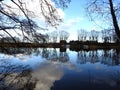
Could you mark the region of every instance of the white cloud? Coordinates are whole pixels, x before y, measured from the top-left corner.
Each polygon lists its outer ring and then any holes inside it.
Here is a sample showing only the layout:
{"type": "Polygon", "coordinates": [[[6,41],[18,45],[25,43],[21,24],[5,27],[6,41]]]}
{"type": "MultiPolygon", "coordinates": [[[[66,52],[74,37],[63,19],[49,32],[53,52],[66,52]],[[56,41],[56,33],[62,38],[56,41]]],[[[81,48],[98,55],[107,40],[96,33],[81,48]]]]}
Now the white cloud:
{"type": "MultiPolygon", "coordinates": [[[[49,9],[44,0],[24,0],[22,1],[23,3],[23,7],[27,9],[28,9],[28,13],[27,11],[26,13],[33,18],[37,18],[36,17],[40,19],[40,20],[44,20],[44,18],[41,12],[42,12],[41,9],[41,4],[43,8],[44,6],[43,11],[45,11],[45,14],[47,14],[49,10],[49,9]]],[[[14,3],[10,0],[9,1],[8,0],[6,4],[10,6],[12,8],[7,8],[6,11],[11,12],[13,12],[18,15],[23,15],[23,14],[14,3]]],[[[56,8],[57,12],[56,14],[57,14],[61,17],[59,18],[64,18],[64,13],[62,9],[58,8],[56,8]]],[[[47,2],[53,6],[55,9],[55,5],[53,1],[52,3],[52,0],[47,0],[47,2]]],[[[18,1],[19,0],[14,1],[19,4],[18,1]]]]}
{"type": "Polygon", "coordinates": [[[75,18],[73,18],[68,20],[68,23],[76,23],[81,22],[82,19],[83,21],[83,18],[79,17],[75,18]]]}
{"type": "Polygon", "coordinates": [[[64,19],[65,15],[65,14],[62,9],[58,8],[57,7],[58,15],[60,15],[60,18],[63,19],[64,19]]]}
{"type": "Polygon", "coordinates": [[[67,30],[73,27],[77,27],[75,26],[80,23],[83,19],[84,18],[78,17],[74,18],[68,20],[60,25],[59,29],[67,30]]]}
{"type": "MultiPolygon", "coordinates": [[[[45,18],[43,16],[41,12],[41,8],[40,4],[41,4],[45,5],[44,6],[44,10],[48,13],[48,9],[46,5],[44,4],[42,4],[45,3],[45,2],[42,3],[42,1],[45,1],[43,0],[22,0],[24,4],[23,5],[25,9],[26,7],[29,11],[30,12],[26,12],[32,19],[33,17],[35,22],[36,21],[39,26],[44,28],[48,28],[46,27],[51,28],[47,25],[49,24],[45,22],[45,18]]],[[[20,17],[24,15],[23,12],[22,13],[20,9],[18,9],[18,7],[10,0],[6,0],[8,1],[2,1],[7,5],[11,7],[6,7],[6,9],[5,10],[11,14],[12,13],[13,14],[14,13],[16,15],[20,16],[20,17]]],[[[54,13],[59,17],[57,18],[64,19],[65,14],[61,8],[56,8],[57,12],[58,13],[54,13]]],[[[47,2],[48,2],[54,7],[55,7],[55,3],[51,0],[47,0],[47,2]]],[[[10,35],[17,36],[19,36],[15,34],[17,33],[11,30],[10,31],[9,33],[13,33],[10,35]]],[[[18,0],[13,0],[17,3],[18,3],[18,0]]],[[[19,33],[22,33],[17,30],[16,31],[19,33]]]]}

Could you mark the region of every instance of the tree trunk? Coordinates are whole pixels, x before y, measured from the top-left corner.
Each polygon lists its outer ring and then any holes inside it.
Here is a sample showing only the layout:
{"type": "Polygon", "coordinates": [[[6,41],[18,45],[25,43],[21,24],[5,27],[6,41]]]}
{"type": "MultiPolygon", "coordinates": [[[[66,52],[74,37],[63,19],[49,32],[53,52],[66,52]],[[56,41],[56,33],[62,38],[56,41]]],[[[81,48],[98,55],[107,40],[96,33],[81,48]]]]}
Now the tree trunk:
{"type": "Polygon", "coordinates": [[[120,32],[118,23],[115,13],[112,0],[109,0],[110,5],[110,9],[112,18],[115,31],[117,36],[120,42],[120,32]]]}

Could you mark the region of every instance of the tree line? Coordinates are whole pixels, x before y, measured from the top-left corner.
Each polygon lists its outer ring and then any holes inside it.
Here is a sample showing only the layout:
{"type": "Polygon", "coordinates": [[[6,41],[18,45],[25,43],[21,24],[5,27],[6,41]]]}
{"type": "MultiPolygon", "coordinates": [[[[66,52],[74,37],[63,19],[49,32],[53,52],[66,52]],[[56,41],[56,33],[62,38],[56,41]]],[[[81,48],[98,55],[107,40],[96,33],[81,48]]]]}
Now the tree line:
{"type": "MultiPolygon", "coordinates": [[[[87,41],[97,42],[110,43],[115,43],[119,42],[118,38],[117,38],[116,34],[113,29],[105,29],[100,31],[94,30],[88,31],[84,29],[79,29],[77,32],[76,39],[77,37],[76,41],[86,42],[87,41]]],[[[67,42],[65,43],[70,42],[74,40],[68,40],[70,36],[70,33],[65,30],[58,31],[57,30],[50,32],[43,35],[44,39],[44,40],[40,38],[42,37],[37,34],[36,37],[37,35],[37,39],[30,35],[29,34],[29,38],[31,38],[31,41],[27,40],[29,39],[24,39],[24,40],[18,37],[14,37],[14,39],[17,41],[15,42],[20,42],[35,43],[60,43],[58,42],[63,41],[67,42]]],[[[0,38],[0,41],[1,43],[6,42],[14,42],[13,38],[12,40],[11,38],[6,36],[7,37],[4,37],[0,38]]]]}
{"type": "MultiPolygon", "coordinates": [[[[37,40],[43,40],[44,42],[45,36],[41,33],[37,32],[38,29],[45,30],[46,30],[46,27],[38,26],[38,24],[34,21],[32,17],[35,16],[35,12],[30,10],[31,7],[28,6],[28,2],[36,2],[32,0],[26,1],[28,0],[22,1],[24,0],[8,0],[8,2],[12,3],[13,4],[8,4],[7,5],[7,0],[0,0],[0,31],[2,31],[8,36],[15,42],[16,42],[16,40],[11,33],[8,32],[12,30],[14,30],[19,36],[18,29],[21,31],[23,39],[23,41],[26,39],[30,41],[31,41],[31,38],[29,38],[29,34],[30,35],[34,38],[35,42],[37,40]],[[15,7],[15,8],[13,7],[14,5],[15,7]],[[38,37],[39,35],[39,39],[38,37]]],[[[104,20],[106,23],[107,24],[114,29],[115,35],[116,37],[117,35],[117,40],[120,40],[119,17],[120,13],[120,5],[119,7],[120,1],[116,0],[87,0],[86,8],[85,9],[88,16],[93,21],[97,18],[101,20],[104,20]]],[[[37,0],[39,4],[40,8],[38,9],[41,11],[40,16],[41,14],[43,18],[44,16],[44,21],[49,25],[56,28],[62,21],[62,20],[58,14],[57,7],[62,8],[64,9],[68,7],[69,9],[69,5],[71,1],[72,0],[53,0],[53,2],[48,0],[37,0]]],[[[0,33],[0,37],[5,37],[3,36],[5,35],[0,33]]],[[[92,36],[91,39],[97,39],[97,37],[93,38],[92,36]]],[[[107,38],[104,40],[107,41],[107,38]]],[[[106,27],[103,28],[106,29],[106,27]]],[[[81,3],[80,1],[79,3],[81,3]]]]}

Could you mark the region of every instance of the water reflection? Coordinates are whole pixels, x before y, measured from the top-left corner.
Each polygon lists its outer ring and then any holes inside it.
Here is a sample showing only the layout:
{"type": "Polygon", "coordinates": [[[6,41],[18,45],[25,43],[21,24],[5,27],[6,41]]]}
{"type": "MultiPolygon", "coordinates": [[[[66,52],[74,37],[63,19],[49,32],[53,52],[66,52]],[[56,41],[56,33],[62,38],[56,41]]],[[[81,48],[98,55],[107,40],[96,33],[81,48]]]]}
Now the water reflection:
{"type": "Polygon", "coordinates": [[[89,89],[96,90],[120,90],[120,51],[111,49],[112,50],[98,50],[86,51],[82,50],[77,52],[68,50],[67,48],[66,52],[60,52],[60,49],[52,48],[47,48],[21,49],[17,49],[13,48],[15,49],[10,49],[9,53],[4,53],[4,51],[0,50],[1,51],[0,58],[0,90],[77,90],[83,89],[86,90],[91,90],[89,89]],[[15,50],[16,50],[13,54],[11,53],[15,50]]]}
{"type": "Polygon", "coordinates": [[[30,85],[34,85],[33,81],[32,83],[31,80],[31,74],[30,76],[31,71],[29,66],[27,65],[23,65],[21,64],[17,65],[5,59],[1,59],[0,62],[0,90],[12,90],[25,89],[30,87],[27,86],[31,86],[30,88],[31,88],[33,87],[30,85]]]}
{"type": "Polygon", "coordinates": [[[51,63],[46,62],[42,63],[40,63],[36,70],[34,70],[28,65],[18,64],[20,65],[7,61],[9,60],[1,60],[0,63],[0,90],[50,90],[50,88],[53,84],[55,80],[59,80],[62,76],[63,74],[62,69],[58,68],[59,67],[51,63]]]}
{"type": "Polygon", "coordinates": [[[117,51],[115,50],[103,50],[99,51],[95,50],[96,51],[79,51],[77,54],[77,63],[82,64],[86,64],[88,62],[93,63],[93,64],[98,62],[102,64],[103,64],[112,65],[110,66],[115,65],[119,65],[120,63],[120,54],[115,52],[117,51]]]}
{"type": "Polygon", "coordinates": [[[44,63],[40,65],[39,69],[36,70],[32,72],[32,77],[36,82],[37,80],[37,82],[34,89],[37,90],[50,90],[50,89],[53,85],[53,83],[57,80],[61,79],[61,78],[63,75],[62,69],[55,65],[50,63],[44,63]]]}
{"type": "Polygon", "coordinates": [[[56,62],[60,62],[64,63],[69,61],[69,57],[67,53],[68,52],[59,52],[58,49],[54,48],[56,49],[49,49],[45,48],[47,49],[43,48],[41,54],[42,57],[47,59],[49,61],[56,62]]]}
{"type": "MultiPolygon", "coordinates": [[[[26,48],[22,48],[21,50],[21,48],[17,49],[19,48],[15,49],[17,48],[13,48],[11,49],[5,49],[5,51],[4,50],[0,50],[0,52],[4,53],[8,55],[10,55],[16,57],[22,57],[26,56],[25,57],[33,55],[36,56],[42,56],[42,58],[44,58],[48,60],[51,60],[55,62],[56,61],[61,62],[65,63],[63,62],[68,62],[71,57],[72,56],[74,56],[74,58],[76,57],[75,55],[70,54],[72,55],[69,55],[68,54],[69,52],[73,52],[75,51],[71,51],[67,50],[66,52],[60,52],[60,49],[52,48],[33,48],[35,49],[29,48],[30,49],[26,48]],[[5,52],[6,50],[8,51],[6,52],[5,52]]],[[[113,65],[119,65],[120,63],[120,51],[118,50],[110,49],[112,50],[98,50],[86,51],[82,50],[75,53],[77,53],[76,55],[77,55],[77,60],[75,61],[79,64],[86,64],[88,62],[93,63],[93,64],[98,62],[102,64],[113,65]]]]}

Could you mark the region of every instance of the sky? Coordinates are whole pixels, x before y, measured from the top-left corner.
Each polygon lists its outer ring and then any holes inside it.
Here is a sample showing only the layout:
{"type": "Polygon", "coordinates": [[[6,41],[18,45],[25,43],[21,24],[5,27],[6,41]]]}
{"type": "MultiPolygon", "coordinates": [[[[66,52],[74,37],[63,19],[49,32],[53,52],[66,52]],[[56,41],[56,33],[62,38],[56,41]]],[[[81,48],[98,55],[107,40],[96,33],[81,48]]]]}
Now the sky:
{"type": "MultiPolygon", "coordinates": [[[[102,22],[98,20],[94,21],[96,22],[91,22],[89,18],[87,16],[85,11],[86,1],[87,0],[71,0],[70,5],[69,3],[68,8],[65,9],[59,8],[56,9],[58,10],[61,17],[62,19],[63,17],[63,23],[61,23],[59,27],[57,29],[58,31],[63,30],[68,32],[69,34],[70,32],[69,40],[76,40],[77,38],[77,31],[81,29],[85,29],[87,31],[95,30],[99,31],[102,29],[97,25],[95,24],[101,24],[102,22]]],[[[38,17],[37,19],[36,20],[40,25],[44,26],[44,23],[42,21],[43,21],[43,17],[39,14],[41,13],[39,4],[39,0],[31,0],[31,2],[28,0],[23,1],[27,3],[26,7],[35,12],[36,16],[38,15],[38,17]],[[40,19],[41,19],[41,23],[40,21],[39,23],[38,18],[40,19]],[[32,7],[29,7],[30,6],[32,7]]],[[[6,4],[13,6],[11,7],[15,7],[10,0],[4,0],[8,3],[6,4]]],[[[51,30],[56,30],[52,28],[52,29],[50,27],[50,30],[45,32],[45,33],[47,32],[51,32],[53,31],[51,30]]],[[[55,6],[53,2],[51,0],[47,0],[51,3],[52,3],[53,6],[55,6]]],[[[14,9],[15,13],[17,13],[16,9],[15,11],[14,9]]],[[[34,15],[33,17],[35,18],[34,15]]]]}
{"type": "Polygon", "coordinates": [[[86,1],[87,0],[72,0],[71,2],[65,10],[63,10],[64,14],[64,23],[60,25],[59,31],[60,30],[64,30],[70,33],[70,35],[69,39],[72,40],[76,40],[77,38],[77,31],[81,29],[84,29],[89,32],[89,31],[94,30],[100,31],[101,29],[102,28],[97,25],[98,24],[102,23],[102,22],[98,20],[94,22],[90,21],[89,16],[88,18],[85,11],[86,1]]]}

